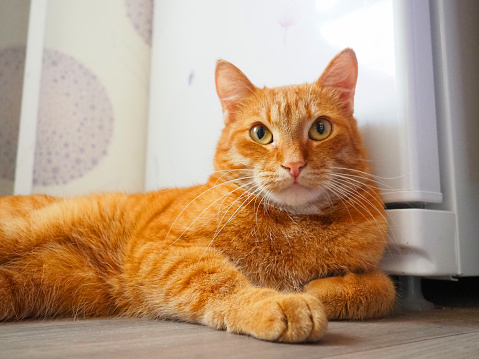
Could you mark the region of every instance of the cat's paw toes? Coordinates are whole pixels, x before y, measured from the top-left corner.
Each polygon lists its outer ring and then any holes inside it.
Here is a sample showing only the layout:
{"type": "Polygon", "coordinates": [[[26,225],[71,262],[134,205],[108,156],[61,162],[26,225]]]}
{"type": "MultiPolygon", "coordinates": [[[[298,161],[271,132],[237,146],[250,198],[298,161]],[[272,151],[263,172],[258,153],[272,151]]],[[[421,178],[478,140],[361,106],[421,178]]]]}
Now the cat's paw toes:
{"type": "Polygon", "coordinates": [[[256,304],[254,310],[254,327],[252,333],[255,337],[266,340],[285,342],[314,342],[319,340],[323,335],[327,327],[327,317],[320,301],[312,295],[295,293],[297,294],[279,294],[268,299],[264,299],[256,304]]]}

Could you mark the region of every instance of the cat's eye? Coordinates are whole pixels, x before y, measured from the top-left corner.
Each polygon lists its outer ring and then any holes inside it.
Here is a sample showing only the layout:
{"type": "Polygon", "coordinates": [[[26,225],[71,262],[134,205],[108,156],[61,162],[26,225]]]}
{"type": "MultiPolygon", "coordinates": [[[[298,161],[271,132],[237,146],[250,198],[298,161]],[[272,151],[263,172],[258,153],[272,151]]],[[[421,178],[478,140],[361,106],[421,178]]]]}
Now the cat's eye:
{"type": "Polygon", "coordinates": [[[325,117],[319,117],[319,118],[315,120],[311,127],[309,131],[309,138],[315,141],[320,141],[325,139],[331,134],[332,130],[332,125],[330,121],[325,117]]]}
{"type": "Polygon", "coordinates": [[[272,142],[273,140],[273,136],[270,130],[265,126],[261,124],[257,124],[250,129],[250,135],[252,139],[256,142],[261,144],[266,145],[272,142]]]}

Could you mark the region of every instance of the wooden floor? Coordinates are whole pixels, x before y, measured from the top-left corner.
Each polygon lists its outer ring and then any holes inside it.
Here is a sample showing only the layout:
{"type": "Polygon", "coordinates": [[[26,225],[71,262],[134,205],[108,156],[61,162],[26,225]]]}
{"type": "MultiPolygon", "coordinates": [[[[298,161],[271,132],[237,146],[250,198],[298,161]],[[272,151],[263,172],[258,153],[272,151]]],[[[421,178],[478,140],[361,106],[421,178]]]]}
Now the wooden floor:
{"type": "Polygon", "coordinates": [[[114,318],[108,319],[28,321],[11,323],[0,323],[0,358],[10,359],[17,358],[128,358],[138,359],[145,358],[309,358],[479,358],[479,308],[471,309],[436,309],[426,312],[400,314],[388,319],[363,322],[332,322],[325,337],[319,343],[306,345],[270,343],[248,337],[213,330],[199,325],[151,320],[114,318]]]}

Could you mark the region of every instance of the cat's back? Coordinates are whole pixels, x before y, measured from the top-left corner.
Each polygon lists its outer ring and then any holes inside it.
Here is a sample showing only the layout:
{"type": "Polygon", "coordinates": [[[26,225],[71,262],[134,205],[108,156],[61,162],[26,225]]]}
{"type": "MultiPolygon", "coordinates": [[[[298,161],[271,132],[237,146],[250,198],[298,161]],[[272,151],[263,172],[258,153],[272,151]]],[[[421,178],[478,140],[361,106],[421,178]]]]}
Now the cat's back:
{"type": "Polygon", "coordinates": [[[154,219],[160,217],[176,202],[181,202],[182,198],[187,199],[184,194],[189,189],[173,189],[147,193],[132,194],[122,193],[103,193],[84,196],[59,198],[45,195],[11,196],[0,198],[0,258],[4,261],[27,252],[40,248],[57,244],[79,247],[86,251],[120,250],[128,240],[141,226],[145,226],[154,219]]]}

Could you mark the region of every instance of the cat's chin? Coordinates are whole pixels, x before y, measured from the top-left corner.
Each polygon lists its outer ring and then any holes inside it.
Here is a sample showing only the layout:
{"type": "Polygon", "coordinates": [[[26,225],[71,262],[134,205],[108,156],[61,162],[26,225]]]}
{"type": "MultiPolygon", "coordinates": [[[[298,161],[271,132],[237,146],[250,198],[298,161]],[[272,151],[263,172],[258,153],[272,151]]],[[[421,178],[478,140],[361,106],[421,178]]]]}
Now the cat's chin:
{"type": "Polygon", "coordinates": [[[299,185],[291,185],[291,186],[280,191],[271,193],[270,197],[280,209],[281,209],[294,214],[317,214],[322,211],[321,200],[325,192],[322,188],[318,189],[313,189],[299,185]]]}

